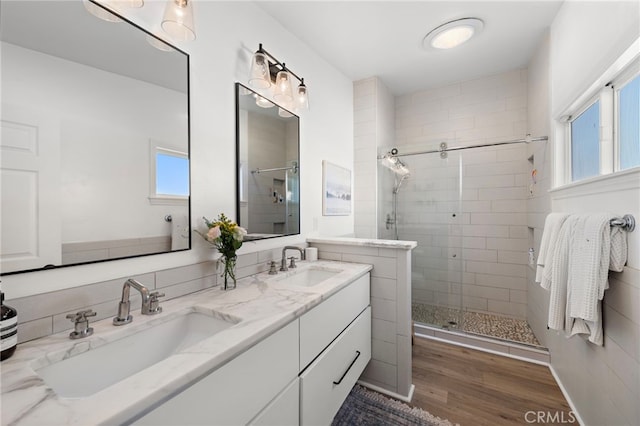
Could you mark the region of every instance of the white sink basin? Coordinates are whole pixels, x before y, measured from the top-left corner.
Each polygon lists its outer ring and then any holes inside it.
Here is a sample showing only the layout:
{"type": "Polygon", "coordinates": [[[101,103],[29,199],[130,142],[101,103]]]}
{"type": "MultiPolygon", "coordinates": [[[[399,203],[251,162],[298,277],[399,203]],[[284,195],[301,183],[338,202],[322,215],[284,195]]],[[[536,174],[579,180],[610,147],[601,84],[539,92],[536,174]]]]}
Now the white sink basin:
{"type": "Polygon", "coordinates": [[[296,286],[309,287],[317,285],[327,280],[342,272],[341,270],[324,269],[316,268],[309,268],[293,272],[293,271],[288,272],[286,276],[276,278],[275,281],[279,283],[296,286]]]}
{"type": "Polygon", "coordinates": [[[129,336],[105,344],[95,349],[90,350],[36,370],[40,376],[60,397],[79,398],[89,396],[145,369],[213,335],[234,325],[237,321],[228,321],[196,312],[191,312],[155,325],[129,336]]]}

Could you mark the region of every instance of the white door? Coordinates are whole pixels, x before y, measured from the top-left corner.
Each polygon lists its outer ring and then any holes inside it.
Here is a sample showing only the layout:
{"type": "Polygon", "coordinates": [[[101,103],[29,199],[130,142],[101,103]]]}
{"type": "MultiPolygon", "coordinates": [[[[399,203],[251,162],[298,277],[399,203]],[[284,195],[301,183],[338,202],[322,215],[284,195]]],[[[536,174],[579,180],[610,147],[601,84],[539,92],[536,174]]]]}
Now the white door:
{"type": "Polygon", "coordinates": [[[61,231],[60,210],[58,206],[60,163],[60,134],[58,121],[41,113],[36,113],[25,108],[3,103],[0,118],[0,184],[1,188],[0,269],[4,273],[19,270],[40,268],[50,264],[58,266],[61,262],[61,231]]]}

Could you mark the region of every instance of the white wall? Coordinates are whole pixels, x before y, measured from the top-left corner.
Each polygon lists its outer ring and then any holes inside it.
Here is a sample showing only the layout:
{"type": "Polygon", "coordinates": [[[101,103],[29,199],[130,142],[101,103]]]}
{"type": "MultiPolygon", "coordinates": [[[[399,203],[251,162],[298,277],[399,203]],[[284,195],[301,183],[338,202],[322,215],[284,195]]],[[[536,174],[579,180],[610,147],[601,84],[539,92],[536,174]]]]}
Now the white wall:
{"type": "MultiPolygon", "coordinates": [[[[603,309],[604,347],[595,346],[578,337],[567,339],[564,335],[546,330],[548,295],[531,282],[532,272],[529,276],[530,302],[528,319],[540,340],[549,348],[552,366],[585,425],[599,424],[620,425],[640,424],[640,290],[640,235],[637,229],[628,235],[629,253],[628,262],[623,273],[609,273],[610,288],[604,294],[603,309]]],[[[530,75],[536,74],[537,82],[530,85],[530,91],[536,91],[529,105],[533,115],[551,116],[553,126],[557,125],[558,116],[599,78],[622,52],[640,35],[640,2],[565,2],[551,26],[549,45],[545,40],[530,66],[530,75]]],[[[548,211],[573,213],[605,210],[620,215],[631,212],[637,219],[640,215],[640,169],[613,176],[601,177],[589,182],[576,184],[550,192],[550,202],[543,194],[529,205],[535,210],[530,216],[530,224],[536,228],[536,247],[538,247],[543,212],[548,211]]],[[[544,171],[541,189],[549,187],[549,151],[539,167],[544,171]]],[[[537,121],[534,127],[548,127],[543,121],[537,121]]],[[[560,174],[564,170],[553,170],[560,174]]]]}
{"type": "MultiPolygon", "coordinates": [[[[194,42],[176,43],[179,47],[191,55],[191,145],[192,189],[191,208],[192,224],[199,225],[202,216],[213,217],[222,212],[235,217],[235,120],[234,81],[246,82],[251,55],[261,41],[267,50],[286,62],[297,74],[304,76],[310,93],[311,109],[302,116],[300,125],[301,147],[301,236],[244,244],[241,254],[301,241],[309,234],[333,236],[353,233],[353,216],[322,217],[322,159],[349,168],[353,167],[353,98],[351,81],[326,62],[251,2],[218,2],[198,1],[194,4],[197,38],[194,42]]],[[[3,290],[9,299],[167,268],[192,264],[212,258],[211,250],[204,242],[194,237],[193,249],[189,251],[3,277],[3,290]]],[[[163,12],[163,2],[148,2],[139,10],[126,10],[126,16],[145,28],[157,29],[163,12]]]]}

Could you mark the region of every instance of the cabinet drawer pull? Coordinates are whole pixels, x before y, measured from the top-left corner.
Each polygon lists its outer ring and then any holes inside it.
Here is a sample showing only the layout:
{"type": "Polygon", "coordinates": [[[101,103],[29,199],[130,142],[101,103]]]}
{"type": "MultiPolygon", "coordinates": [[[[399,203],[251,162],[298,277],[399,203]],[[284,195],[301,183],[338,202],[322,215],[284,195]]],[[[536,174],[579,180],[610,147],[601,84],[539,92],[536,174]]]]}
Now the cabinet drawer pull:
{"type": "Polygon", "coordinates": [[[334,386],[335,385],[339,385],[343,380],[355,363],[361,354],[361,352],[360,351],[356,351],[356,356],[351,363],[347,369],[339,380],[340,381],[333,381],[334,386]]]}

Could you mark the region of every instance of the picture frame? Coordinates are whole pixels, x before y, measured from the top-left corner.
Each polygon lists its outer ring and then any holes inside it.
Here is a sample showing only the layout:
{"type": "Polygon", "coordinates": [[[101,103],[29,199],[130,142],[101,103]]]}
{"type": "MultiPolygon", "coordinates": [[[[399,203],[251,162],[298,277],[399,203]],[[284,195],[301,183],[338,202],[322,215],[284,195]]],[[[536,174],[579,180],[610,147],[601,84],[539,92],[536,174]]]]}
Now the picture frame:
{"type": "Polygon", "coordinates": [[[322,164],[323,168],[323,185],[322,189],[323,211],[323,216],[347,216],[351,214],[352,210],[351,170],[323,160],[322,164]]]}

